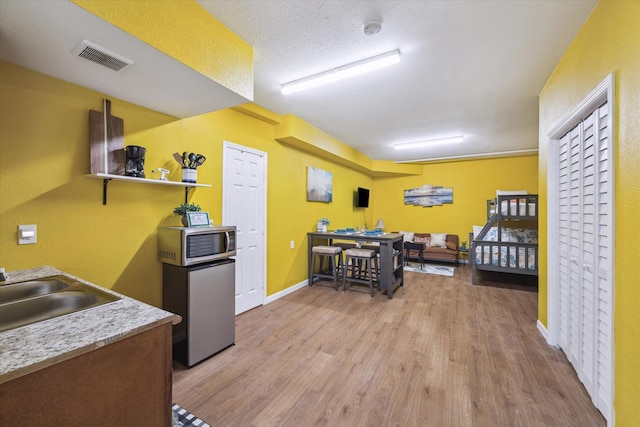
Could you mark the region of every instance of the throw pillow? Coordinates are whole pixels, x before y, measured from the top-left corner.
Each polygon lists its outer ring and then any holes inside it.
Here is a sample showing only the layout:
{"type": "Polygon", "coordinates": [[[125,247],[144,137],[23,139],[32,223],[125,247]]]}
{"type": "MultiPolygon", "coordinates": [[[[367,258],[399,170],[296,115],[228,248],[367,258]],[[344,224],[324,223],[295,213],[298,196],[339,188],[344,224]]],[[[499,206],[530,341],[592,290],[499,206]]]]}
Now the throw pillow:
{"type": "Polygon", "coordinates": [[[414,241],[414,232],[411,232],[400,230],[399,229],[399,233],[404,235],[404,241],[414,241]]]}
{"type": "Polygon", "coordinates": [[[430,246],[434,247],[438,247],[445,248],[446,246],[446,236],[448,236],[444,233],[431,233],[431,239],[430,246]]]}
{"type": "Polygon", "coordinates": [[[417,243],[422,243],[426,246],[430,246],[430,240],[431,240],[430,236],[426,235],[414,235],[414,242],[417,243]]]}

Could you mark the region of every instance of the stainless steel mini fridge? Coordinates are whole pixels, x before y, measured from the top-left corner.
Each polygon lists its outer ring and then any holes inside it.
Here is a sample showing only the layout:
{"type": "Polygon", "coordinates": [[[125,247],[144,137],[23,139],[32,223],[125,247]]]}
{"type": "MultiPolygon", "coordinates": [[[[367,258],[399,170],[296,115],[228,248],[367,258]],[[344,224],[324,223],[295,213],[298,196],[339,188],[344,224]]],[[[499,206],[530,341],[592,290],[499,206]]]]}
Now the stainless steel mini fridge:
{"type": "Polygon", "coordinates": [[[174,359],[188,367],[192,366],[221,351],[235,343],[235,259],[227,259],[208,263],[184,267],[163,263],[163,309],[182,316],[182,322],[173,326],[173,347],[174,359]]]}

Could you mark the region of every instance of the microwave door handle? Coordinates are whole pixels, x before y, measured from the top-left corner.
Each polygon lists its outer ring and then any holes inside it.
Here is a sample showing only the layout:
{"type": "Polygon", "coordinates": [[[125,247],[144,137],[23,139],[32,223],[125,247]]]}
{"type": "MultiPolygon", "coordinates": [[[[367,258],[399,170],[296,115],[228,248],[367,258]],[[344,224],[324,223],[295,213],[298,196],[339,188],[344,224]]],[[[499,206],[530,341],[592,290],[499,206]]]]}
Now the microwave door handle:
{"type": "Polygon", "coordinates": [[[230,236],[228,231],[226,231],[225,234],[225,252],[228,252],[229,248],[230,240],[230,236]]]}

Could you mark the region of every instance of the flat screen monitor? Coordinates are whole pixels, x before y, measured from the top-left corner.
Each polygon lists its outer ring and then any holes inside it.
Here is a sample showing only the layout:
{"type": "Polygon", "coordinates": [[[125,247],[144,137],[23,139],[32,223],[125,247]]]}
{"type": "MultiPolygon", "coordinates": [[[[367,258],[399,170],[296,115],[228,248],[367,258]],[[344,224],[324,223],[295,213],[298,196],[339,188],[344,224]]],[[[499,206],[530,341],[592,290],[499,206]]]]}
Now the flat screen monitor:
{"type": "Polygon", "coordinates": [[[359,208],[368,208],[369,202],[369,190],[365,188],[358,187],[357,191],[356,202],[356,207],[359,208]]]}

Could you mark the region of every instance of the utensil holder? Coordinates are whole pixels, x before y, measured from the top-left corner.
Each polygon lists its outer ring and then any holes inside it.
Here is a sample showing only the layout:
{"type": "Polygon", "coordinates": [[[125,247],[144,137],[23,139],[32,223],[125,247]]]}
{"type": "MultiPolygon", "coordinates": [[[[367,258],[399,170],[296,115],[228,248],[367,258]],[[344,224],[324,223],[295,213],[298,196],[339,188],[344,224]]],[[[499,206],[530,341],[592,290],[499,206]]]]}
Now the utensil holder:
{"type": "Polygon", "coordinates": [[[182,170],[182,182],[192,183],[196,183],[197,181],[197,169],[183,167],[182,170]]]}

